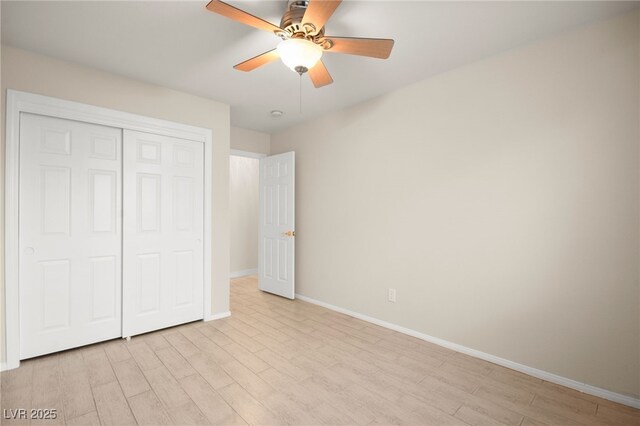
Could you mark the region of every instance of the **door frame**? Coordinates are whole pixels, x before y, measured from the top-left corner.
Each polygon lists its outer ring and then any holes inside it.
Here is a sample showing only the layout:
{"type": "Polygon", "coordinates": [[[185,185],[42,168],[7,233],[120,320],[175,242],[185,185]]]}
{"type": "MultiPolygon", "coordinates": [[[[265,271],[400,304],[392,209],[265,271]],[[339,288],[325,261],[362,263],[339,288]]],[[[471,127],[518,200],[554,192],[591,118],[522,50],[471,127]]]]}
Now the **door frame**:
{"type": "Polygon", "coordinates": [[[241,150],[234,149],[230,149],[230,156],[235,156],[249,158],[260,159],[268,156],[268,154],[259,153],[241,150]]]}
{"type": "Polygon", "coordinates": [[[212,194],[213,130],[182,124],[56,98],[8,89],[6,101],[5,168],[5,219],[4,232],[5,288],[4,307],[5,343],[6,361],[0,365],[0,371],[17,368],[20,364],[19,262],[19,183],[20,113],[30,113],[71,120],[180,138],[204,143],[204,251],[204,321],[215,319],[211,312],[212,240],[211,236],[212,216],[212,194]]]}

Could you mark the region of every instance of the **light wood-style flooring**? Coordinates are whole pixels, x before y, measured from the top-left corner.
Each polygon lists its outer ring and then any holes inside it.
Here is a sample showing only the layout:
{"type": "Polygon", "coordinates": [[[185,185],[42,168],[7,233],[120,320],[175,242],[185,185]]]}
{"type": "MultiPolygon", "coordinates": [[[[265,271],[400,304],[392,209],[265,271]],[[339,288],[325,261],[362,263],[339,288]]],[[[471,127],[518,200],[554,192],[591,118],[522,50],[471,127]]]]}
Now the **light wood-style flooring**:
{"type": "MultiPolygon", "coordinates": [[[[56,409],[59,417],[52,421],[30,421],[34,424],[98,425],[165,424],[366,425],[370,424],[461,425],[574,425],[579,424],[640,425],[640,411],[562,387],[301,301],[291,301],[258,291],[255,276],[233,280],[231,286],[232,317],[207,323],[197,322],[132,338],[130,342],[116,340],[25,361],[20,368],[1,374],[1,409],[31,408],[56,409]]],[[[5,420],[1,424],[29,424],[28,420],[5,420]]]]}

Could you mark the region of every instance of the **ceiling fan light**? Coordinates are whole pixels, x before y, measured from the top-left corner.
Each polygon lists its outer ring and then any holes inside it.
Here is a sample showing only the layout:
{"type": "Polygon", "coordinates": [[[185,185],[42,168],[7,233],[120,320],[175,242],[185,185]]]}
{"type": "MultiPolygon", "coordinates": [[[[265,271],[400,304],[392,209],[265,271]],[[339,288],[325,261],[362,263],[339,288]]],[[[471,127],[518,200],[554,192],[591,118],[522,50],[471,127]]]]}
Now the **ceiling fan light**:
{"type": "Polygon", "coordinates": [[[288,39],[279,43],[277,47],[277,51],[284,64],[295,72],[302,73],[307,71],[314,67],[316,63],[320,60],[323,51],[322,47],[306,39],[288,39]]]}

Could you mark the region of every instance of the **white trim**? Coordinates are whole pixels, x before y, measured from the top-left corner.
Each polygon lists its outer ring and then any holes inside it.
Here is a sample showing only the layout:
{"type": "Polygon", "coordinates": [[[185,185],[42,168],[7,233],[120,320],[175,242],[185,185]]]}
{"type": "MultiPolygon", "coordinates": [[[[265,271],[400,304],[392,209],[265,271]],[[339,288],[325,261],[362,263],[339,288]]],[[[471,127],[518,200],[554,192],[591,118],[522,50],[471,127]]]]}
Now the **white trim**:
{"type": "Polygon", "coordinates": [[[351,316],[355,318],[381,326],[437,345],[517,371],[521,372],[540,379],[574,389],[581,392],[629,406],[640,409],[640,399],[617,393],[541,370],[508,360],[435,337],[410,329],[346,309],[307,297],[296,293],[296,297],[300,300],[351,316]]]}
{"type": "Polygon", "coordinates": [[[8,90],[6,100],[5,159],[5,223],[4,227],[5,235],[5,303],[5,350],[6,358],[1,370],[19,368],[19,289],[18,285],[19,273],[19,243],[18,228],[19,206],[19,117],[20,113],[19,98],[13,92],[8,90]]]}
{"type": "Polygon", "coordinates": [[[267,156],[267,154],[257,153],[252,152],[233,149],[231,149],[230,152],[230,156],[236,156],[252,158],[258,159],[263,158],[267,156]]]}
{"type": "Polygon", "coordinates": [[[252,275],[256,275],[258,272],[258,268],[253,268],[255,269],[250,269],[237,271],[233,272],[230,273],[230,279],[246,276],[252,275]]]}
{"type": "Polygon", "coordinates": [[[231,312],[229,311],[228,311],[221,313],[212,315],[208,315],[210,316],[204,318],[205,323],[206,322],[210,321],[215,320],[226,318],[231,316],[231,312]]]}
{"type": "Polygon", "coordinates": [[[5,213],[5,333],[6,362],[0,365],[0,371],[19,367],[19,255],[18,251],[19,243],[18,229],[19,211],[18,197],[19,189],[19,125],[20,113],[30,113],[144,132],[196,141],[204,144],[204,189],[205,193],[204,208],[204,318],[211,318],[212,246],[211,224],[212,214],[212,189],[213,137],[212,130],[79,103],[8,89],[6,102],[5,213]]]}

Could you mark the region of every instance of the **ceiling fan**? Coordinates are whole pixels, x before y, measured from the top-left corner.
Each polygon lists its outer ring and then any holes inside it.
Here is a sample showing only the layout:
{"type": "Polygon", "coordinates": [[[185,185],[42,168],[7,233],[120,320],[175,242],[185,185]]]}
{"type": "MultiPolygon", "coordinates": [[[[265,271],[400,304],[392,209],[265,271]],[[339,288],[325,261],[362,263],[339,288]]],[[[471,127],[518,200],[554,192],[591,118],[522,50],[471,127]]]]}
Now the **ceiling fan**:
{"type": "Polygon", "coordinates": [[[343,0],[297,0],[289,1],[287,9],[283,15],[279,27],[219,0],[212,0],[207,4],[206,9],[255,28],[273,33],[282,39],[276,48],[247,60],[234,66],[235,69],[247,72],[280,58],[290,68],[301,75],[307,72],[316,88],[330,84],[334,81],[321,60],[322,52],[342,53],[384,59],[389,57],[394,43],[392,39],[357,38],[325,36],[325,24],[343,0]]]}

